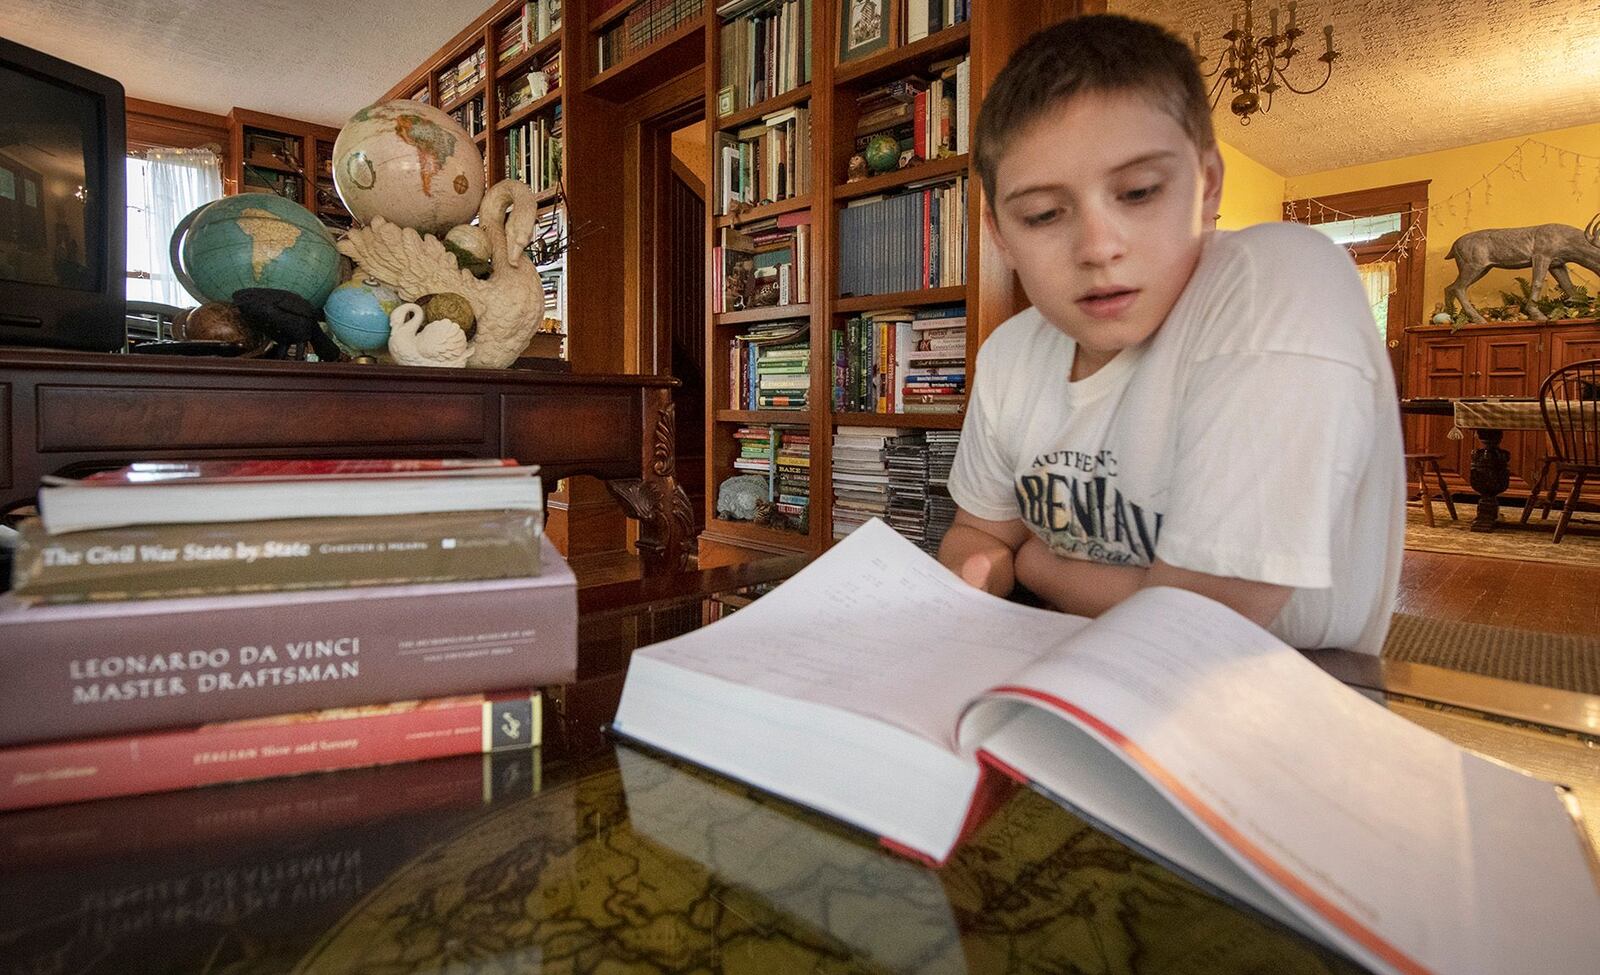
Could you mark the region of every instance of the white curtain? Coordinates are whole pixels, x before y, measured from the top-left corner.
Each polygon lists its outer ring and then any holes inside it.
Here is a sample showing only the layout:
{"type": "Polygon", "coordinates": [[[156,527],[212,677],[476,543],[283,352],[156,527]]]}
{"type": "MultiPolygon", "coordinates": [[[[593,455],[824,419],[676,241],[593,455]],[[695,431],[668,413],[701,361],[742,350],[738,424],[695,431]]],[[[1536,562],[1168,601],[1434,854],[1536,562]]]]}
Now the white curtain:
{"type": "Polygon", "coordinates": [[[220,156],[208,149],[186,149],[156,148],[147,152],[146,186],[147,218],[145,222],[151,265],[151,289],[154,300],[182,307],[191,307],[198,304],[177,281],[170,263],[170,237],[180,220],[195,209],[222,196],[220,156]]]}
{"type": "Polygon", "coordinates": [[[1366,291],[1375,321],[1380,334],[1387,337],[1388,307],[1390,296],[1395,289],[1395,276],[1398,265],[1392,261],[1378,261],[1357,266],[1362,283],[1366,291]]]}

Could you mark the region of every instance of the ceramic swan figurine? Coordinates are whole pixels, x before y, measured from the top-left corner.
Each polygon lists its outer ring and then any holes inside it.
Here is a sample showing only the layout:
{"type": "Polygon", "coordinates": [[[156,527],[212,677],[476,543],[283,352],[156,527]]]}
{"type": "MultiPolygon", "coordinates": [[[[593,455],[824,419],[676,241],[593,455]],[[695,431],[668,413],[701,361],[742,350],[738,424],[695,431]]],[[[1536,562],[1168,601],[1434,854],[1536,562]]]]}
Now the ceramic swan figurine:
{"type": "Polygon", "coordinates": [[[395,308],[390,317],[391,330],[388,345],[389,352],[397,364],[415,366],[460,367],[467,365],[474,347],[458,324],[448,319],[425,322],[424,310],[416,303],[405,303],[395,308]]]}
{"type": "Polygon", "coordinates": [[[352,229],[338,244],[338,250],[359,264],[358,276],[371,276],[394,288],[409,303],[430,294],[455,293],[466,297],[476,317],[476,334],[465,365],[480,368],[505,368],[516,360],[543,319],[544,299],[540,276],[524,250],[533,237],[539,213],[534,190],[519,181],[505,180],[486,191],[479,210],[479,227],[488,240],[492,264],[490,277],[480,280],[458,266],[456,260],[438,239],[375,217],[369,227],[352,229]]]}

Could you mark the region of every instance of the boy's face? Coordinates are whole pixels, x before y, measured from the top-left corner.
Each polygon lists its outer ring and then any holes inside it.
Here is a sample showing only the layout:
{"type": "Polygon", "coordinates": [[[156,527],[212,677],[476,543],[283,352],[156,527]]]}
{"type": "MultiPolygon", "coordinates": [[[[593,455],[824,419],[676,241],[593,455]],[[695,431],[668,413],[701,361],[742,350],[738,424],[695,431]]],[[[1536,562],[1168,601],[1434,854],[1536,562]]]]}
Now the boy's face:
{"type": "Polygon", "coordinates": [[[1205,233],[1221,200],[1222,163],[1216,148],[1199,151],[1176,120],[1138,92],[1088,93],[1066,99],[1011,139],[997,167],[995,198],[984,216],[1007,264],[1017,272],[1030,299],[1045,317],[1079,344],[1073,377],[1087,376],[1121,350],[1143,342],[1161,326],[1197,266],[1205,233]]]}

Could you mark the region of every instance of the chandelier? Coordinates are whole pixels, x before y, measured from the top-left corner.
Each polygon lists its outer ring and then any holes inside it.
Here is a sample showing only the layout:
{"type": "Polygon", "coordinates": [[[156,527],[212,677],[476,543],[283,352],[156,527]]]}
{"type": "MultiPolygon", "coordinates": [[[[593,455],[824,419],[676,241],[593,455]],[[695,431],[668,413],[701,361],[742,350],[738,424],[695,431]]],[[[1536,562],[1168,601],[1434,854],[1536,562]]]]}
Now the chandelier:
{"type": "Polygon", "coordinates": [[[1273,94],[1284,87],[1297,94],[1312,94],[1326,85],[1331,78],[1333,63],[1341,54],[1333,47],[1333,26],[1329,24],[1322,27],[1327,50],[1317,59],[1326,65],[1323,79],[1313,87],[1305,89],[1296,88],[1284,73],[1296,56],[1303,53],[1294,43],[1306,33],[1297,27],[1295,1],[1287,3],[1288,18],[1283,32],[1279,33],[1279,10],[1275,6],[1269,12],[1270,34],[1256,37],[1251,0],[1244,0],[1244,22],[1241,30],[1238,13],[1234,13],[1231,29],[1222,36],[1225,46],[1209,70],[1204,70],[1207,58],[1202,49],[1200,32],[1194,33],[1194,52],[1206,78],[1217,78],[1211,87],[1210,100],[1213,110],[1219,103],[1225,89],[1234,90],[1229,109],[1245,124],[1249,124],[1252,114],[1270,112],[1273,94]]]}

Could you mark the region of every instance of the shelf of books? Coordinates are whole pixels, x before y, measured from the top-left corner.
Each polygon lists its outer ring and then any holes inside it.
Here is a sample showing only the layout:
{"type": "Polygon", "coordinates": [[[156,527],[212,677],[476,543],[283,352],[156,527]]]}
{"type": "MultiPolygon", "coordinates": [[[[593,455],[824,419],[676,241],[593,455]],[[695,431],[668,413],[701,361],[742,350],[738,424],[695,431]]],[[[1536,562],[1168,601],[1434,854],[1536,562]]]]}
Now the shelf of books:
{"type": "Polygon", "coordinates": [[[708,44],[713,190],[710,204],[713,276],[709,338],[708,483],[717,488],[736,476],[760,497],[752,517],[709,494],[708,539],[737,547],[817,552],[874,516],[933,552],[955,513],[945,486],[964,415],[967,383],[978,331],[967,310],[976,295],[977,239],[968,230],[979,211],[970,156],[973,29],[965,0],[888,0],[879,43],[857,56],[837,41],[844,26],[840,0],[728,0],[716,7],[708,44]],[[806,495],[795,490],[802,467],[808,474],[806,495]],[[781,410],[794,411],[793,426],[785,433],[781,410]]]}
{"type": "Polygon", "coordinates": [[[699,57],[707,0],[621,0],[590,19],[588,29],[595,73],[583,83],[587,91],[606,98],[613,92],[635,92],[646,90],[692,66],[699,57]]]}
{"type": "Polygon", "coordinates": [[[348,228],[350,218],[332,185],[332,147],[338,130],[304,121],[241,109],[234,109],[229,116],[230,141],[229,182],[239,193],[266,192],[282,196],[304,206],[335,231],[348,228]]]}

